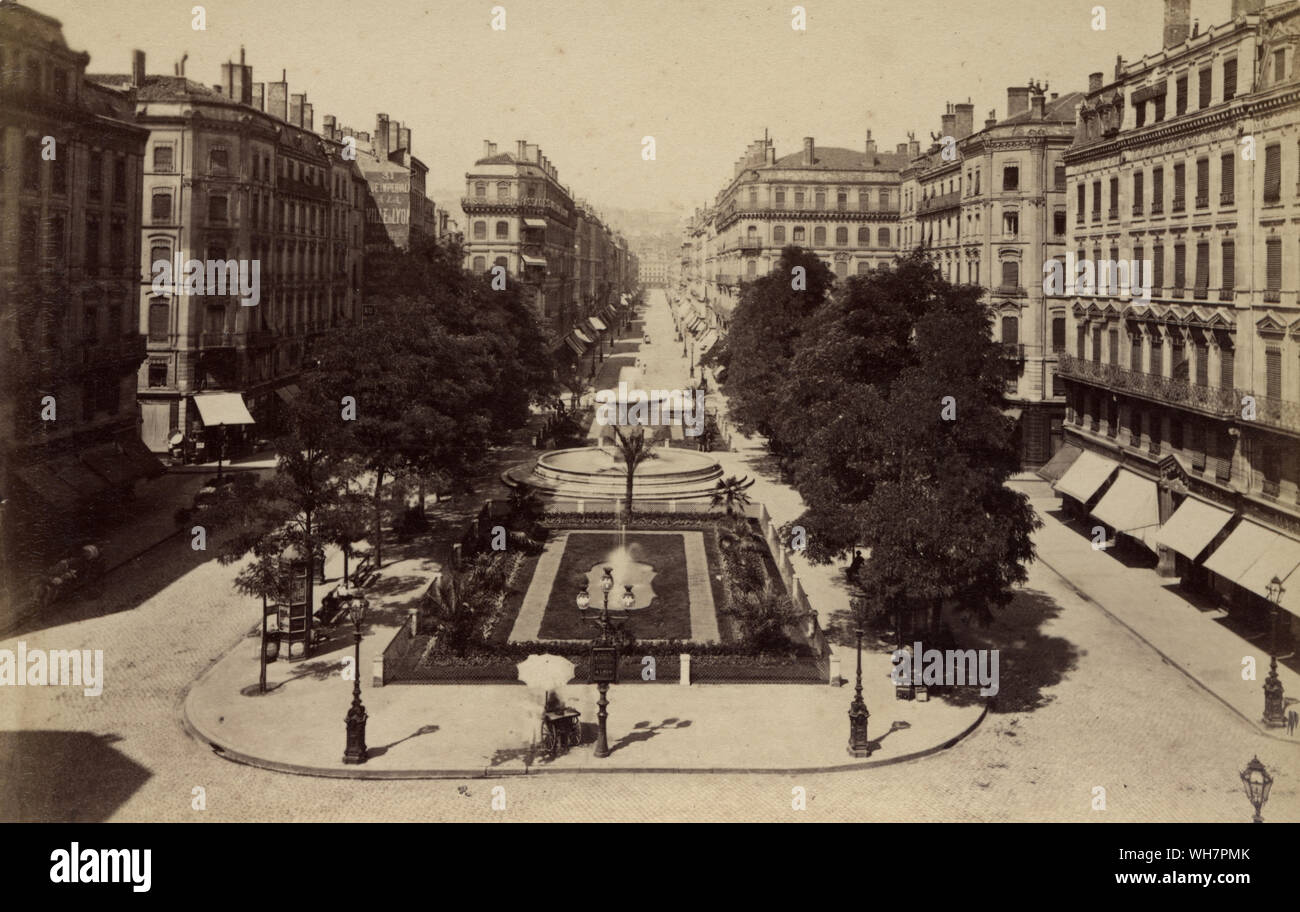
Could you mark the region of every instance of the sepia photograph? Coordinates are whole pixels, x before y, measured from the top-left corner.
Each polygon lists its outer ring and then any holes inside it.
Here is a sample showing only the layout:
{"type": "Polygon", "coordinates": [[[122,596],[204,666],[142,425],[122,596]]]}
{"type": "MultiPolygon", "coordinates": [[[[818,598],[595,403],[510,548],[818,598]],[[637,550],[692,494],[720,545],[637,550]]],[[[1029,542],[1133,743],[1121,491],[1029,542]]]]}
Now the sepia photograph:
{"type": "MultiPolygon", "coordinates": [[[[190,840],[188,823],[637,823],[1214,824],[1300,822],[1300,0],[392,0],[378,7],[339,0],[6,0],[0,3],[0,824],[57,823],[33,880],[150,892],[149,854],[116,856],[99,823],[160,824],[134,846],[190,840]]],[[[1087,875],[1110,884],[1252,885],[1250,843],[1108,834],[1087,875]]]]}

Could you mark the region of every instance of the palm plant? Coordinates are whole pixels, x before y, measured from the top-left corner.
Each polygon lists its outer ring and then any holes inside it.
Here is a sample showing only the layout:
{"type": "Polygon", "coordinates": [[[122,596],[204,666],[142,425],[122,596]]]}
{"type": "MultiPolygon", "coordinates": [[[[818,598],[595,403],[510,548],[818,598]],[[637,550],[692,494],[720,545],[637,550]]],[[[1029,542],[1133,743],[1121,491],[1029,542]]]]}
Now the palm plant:
{"type": "Polygon", "coordinates": [[[744,508],[748,507],[752,502],[744,490],[744,481],[733,475],[718,481],[711,496],[710,509],[722,506],[730,524],[736,527],[745,522],[744,508]]]}
{"type": "Polygon", "coordinates": [[[625,498],[626,502],[624,521],[630,524],[633,508],[633,496],[634,476],[637,469],[642,463],[657,457],[646,437],[645,428],[638,428],[625,434],[617,424],[613,428],[618,446],[623,456],[626,478],[625,498]]]}
{"type": "Polygon", "coordinates": [[[427,597],[428,619],[440,644],[457,655],[463,656],[472,642],[478,621],[477,603],[482,591],[482,570],[475,565],[465,572],[450,572],[441,577],[431,589],[427,597]]]}
{"type": "Polygon", "coordinates": [[[790,639],[785,630],[796,627],[808,617],[809,613],[797,608],[789,596],[769,580],[759,592],[738,592],[733,601],[733,608],[728,612],[737,618],[746,643],[759,649],[781,649],[790,647],[790,639]]]}

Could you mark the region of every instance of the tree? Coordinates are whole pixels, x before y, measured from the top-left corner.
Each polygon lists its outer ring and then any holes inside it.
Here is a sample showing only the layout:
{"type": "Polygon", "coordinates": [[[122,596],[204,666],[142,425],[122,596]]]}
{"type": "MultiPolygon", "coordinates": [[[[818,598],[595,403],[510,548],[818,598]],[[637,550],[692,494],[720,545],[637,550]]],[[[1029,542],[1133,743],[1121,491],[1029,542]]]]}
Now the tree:
{"type": "Polygon", "coordinates": [[[286,601],[290,594],[292,584],[279,558],[286,544],[283,536],[270,535],[254,546],[254,558],[237,574],[234,584],[236,591],[243,595],[260,598],[262,607],[261,623],[259,692],[266,693],[266,664],[268,599],[273,604],[286,601]]]}
{"type": "Polygon", "coordinates": [[[733,608],[729,611],[739,622],[743,638],[747,644],[762,650],[777,650],[791,647],[791,642],[786,630],[800,624],[809,616],[807,612],[797,609],[790,597],[769,579],[759,591],[742,591],[733,595],[733,608]]]}
{"type": "Polygon", "coordinates": [[[744,509],[752,503],[749,497],[745,492],[745,481],[733,475],[718,481],[711,496],[710,510],[722,506],[730,525],[735,526],[745,523],[744,509]]]}
{"type": "Polygon", "coordinates": [[[914,253],[865,276],[852,278],[823,310],[821,320],[798,339],[784,388],[773,394],[774,432],[784,443],[782,463],[808,507],[795,522],[808,529],[807,558],[820,563],[843,557],[860,544],[871,548],[871,557],[856,575],[866,597],[901,620],[909,614],[926,615],[934,628],[941,604],[954,600],[982,619],[1010,598],[1009,587],[1025,579],[1024,565],[1034,557],[1030,535],[1038,523],[1025,497],[1004,486],[1018,466],[1012,425],[1001,413],[1005,372],[999,346],[990,338],[991,313],[980,301],[982,288],[950,285],[920,253],[914,253]]]}
{"type": "Polygon", "coordinates": [[[646,438],[646,432],[642,426],[625,434],[620,426],[613,425],[617,445],[622,454],[626,479],[625,498],[626,504],[624,516],[624,523],[630,523],[633,510],[633,493],[635,472],[640,465],[649,460],[657,457],[646,438]]]}
{"type": "Polygon", "coordinates": [[[774,406],[786,382],[789,364],[801,333],[819,320],[817,314],[834,282],[834,275],[816,255],[791,245],[783,250],[779,261],[770,273],[745,286],[726,341],[730,416],[743,431],[764,433],[778,450],[784,442],[775,434],[779,412],[774,406]]]}

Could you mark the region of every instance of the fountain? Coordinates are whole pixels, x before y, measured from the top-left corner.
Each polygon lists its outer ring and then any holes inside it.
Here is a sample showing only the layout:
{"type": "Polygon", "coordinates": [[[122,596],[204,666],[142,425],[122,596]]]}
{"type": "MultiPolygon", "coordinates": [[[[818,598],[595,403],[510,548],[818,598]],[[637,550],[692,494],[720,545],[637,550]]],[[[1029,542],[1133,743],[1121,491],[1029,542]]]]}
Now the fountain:
{"type": "MultiPolygon", "coordinates": [[[[533,462],[516,466],[503,473],[502,480],[511,487],[528,486],[544,497],[559,499],[597,500],[623,500],[626,489],[626,476],[621,453],[597,446],[549,451],[533,462]]],[[[656,457],[638,465],[634,478],[633,495],[634,503],[653,503],[662,509],[665,502],[679,500],[709,500],[724,473],[721,466],[709,456],[695,451],[657,446],[656,457]]],[[[746,477],[744,485],[752,483],[746,477]]]]}

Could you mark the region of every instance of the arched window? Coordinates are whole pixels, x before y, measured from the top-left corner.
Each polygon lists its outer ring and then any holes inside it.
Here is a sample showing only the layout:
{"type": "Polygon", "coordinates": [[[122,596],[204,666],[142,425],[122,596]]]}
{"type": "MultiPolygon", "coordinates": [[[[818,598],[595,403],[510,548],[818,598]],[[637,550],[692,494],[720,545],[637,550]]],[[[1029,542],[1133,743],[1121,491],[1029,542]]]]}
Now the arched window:
{"type": "Polygon", "coordinates": [[[887,247],[890,245],[890,232],[888,228],[882,227],[878,230],[878,246],[887,247]]]}
{"type": "Polygon", "coordinates": [[[475,183],[475,196],[478,198],[486,198],[487,192],[487,186],[486,182],[480,182],[475,183]]]}
{"type": "Polygon", "coordinates": [[[814,244],[818,246],[822,246],[826,244],[826,228],[823,226],[816,226],[814,229],[814,244]]]}
{"type": "Polygon", "coordinates": [[[845,246],[848,242],[848,227],[837,227],[836,232],[836,244],[839,246],[845,246]]]}
{"type": "Polygon", "coordinates": [[[508,239],[509,235],[509,226],[507,221],[497,221],[495,229],[495,235],[497,239],[508,239]]]}
{"type": "Polygon", "coordinates": [[[482,256],[476,256],[473,260],[473,271],[476,273],[480,273],[486,271],[486,258],[482,256]]]}
{"type": "Polygon", "coordinates": [[[869,227],[859,227],[857,234],[857,241],[860,246],[870,246],[871,240],[869,227]]]}
{"type": "Polygon", "coordinates": [[[792,238],[794,243],[801,243],[805,241],[806,233],[804,226],[797,226],[793,228],[793,234],[792,238]]]}
{"type": "Polygon", "coordinates": [[[785,226],[778,225],[773,227],[772,232],[772,239],[774,244],[784,243],[785,239],[785,226]]]}
{"type": "Polygon", "coordinates": [[[1019,286],[1019,264],[1015,261],[1005,261],[1001,263],[1002,277],[1001,286],[1009,288],[1015,288],[1019,286]]]}
{"type": "Polygon", "coordinates": [[[747,268],[747,275],[751,277],[756,276],[757,272],[757,261],[752,259],[748,261],[747,268]]]}
{"type": "Polygon", "coordinates": [[[497,183],[496,187],[497,197],[502,199],[510,197],[510,183],[507,181],[502,181],[497,183]]]}
{"type": "Polygon", "coordinates": [[[487,229],[485,221],[477,221],[474,223],[473,234],[474,239],[479,240],[483,240],[487,238],[487,229]]]}

